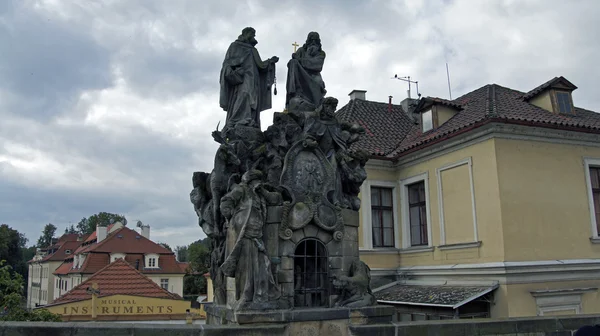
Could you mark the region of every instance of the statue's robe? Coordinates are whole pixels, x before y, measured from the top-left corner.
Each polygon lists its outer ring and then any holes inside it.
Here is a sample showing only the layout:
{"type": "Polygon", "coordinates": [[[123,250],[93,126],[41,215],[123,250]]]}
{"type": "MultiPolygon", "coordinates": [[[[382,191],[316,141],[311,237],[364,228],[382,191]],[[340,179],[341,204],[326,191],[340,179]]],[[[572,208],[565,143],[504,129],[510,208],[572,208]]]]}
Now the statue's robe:
{"type": "Polygon", "coordinates": [[[286,86],[286,107],[292,98],[297,97],[313,105],[313,108],[320,106],[326,93],[325,84],[320,74],[323,67],[326,55],[324,51],[319,51],[317,55],[312,56],[302,47],[295,52],[297,58],[292,58],[288,63],[288,70],[286,86]]]}
{"type": "MultiPolygon", "coordinates": [[[[225,261],[221,267],[224,275],[235,278],[236,288],[236,301],[234,309],[264,309],[271,306],[275,300],[279,298],[280,292],[276,284],[271,270],[270,259],[266,252],[262,238],[263,234],[263,228],[266,218],[266,200],[245,184],[240,184],[222,198],[221,207],[224,213],[231,212],[227,236],[227,249],[225,261]]],[[[278,198],[276,193],[270,193],[272,199],[278,198]]]]}
{"type": "Polygon", "coordinates": [[[240,124],[260,128],[260,112],[272,107],[271,87],[275,78],[275,64],[269,61],[262,61],[256,48],[250,44],[240,41],[236,41],[231,44],[226,53],[220,75],[220,105],[227,113],[225,129],[240,124]]]}

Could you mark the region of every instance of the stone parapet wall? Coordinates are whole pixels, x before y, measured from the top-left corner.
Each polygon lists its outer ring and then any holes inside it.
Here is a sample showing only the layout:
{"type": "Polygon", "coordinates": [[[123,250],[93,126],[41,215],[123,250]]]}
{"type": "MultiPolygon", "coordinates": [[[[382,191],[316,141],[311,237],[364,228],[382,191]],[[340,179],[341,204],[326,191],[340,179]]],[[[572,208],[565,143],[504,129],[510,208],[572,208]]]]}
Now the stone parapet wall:
{"type": "MultiPolygon", "coordinates": [[[[582,326],[600,324],[600,316],[593,315],[581,315],[569,317],[541,317],[506,319],[499,320],[493,319],[437,321],[385,324],[348,325],[347,330],[326,328],[319,328],[319,321],[307,321],[304,329],[310,329],[318,334],[330,336],[344,335],[393,336],[418,336],[422,335],[465,336],[509,335],[514,336],[572,336],[575,331],[582,326]]],[[[104,335],[125,336],[156,336],[175,335],[182,336],[217,335],[221,336],[228,335],[242,336],[251,335],[279,335],[286,336],[297,335],[299,331],[280,324],[268,324],[232,326],[190,325],[169,325],[134,323],[130,324],[116,323],[91,323],[10,322],[0,322],[0,336],[28,336],[33,335],[74,336],[84,335],[89,336],[104,335]]]]}
{"type": "Polygon", "coordinates": [[[429,321],[419,322],[397,323],[385,325],[349,326],[349,335],[363,336],[429,336],[433,335],[454,336],[498,336],[502,335],[519,336],[572,336],[576,330],[583,326],[600,324],[600,315],[579,315],[566,317],[542,317],[499,319],[488,319],[429,321]]]}

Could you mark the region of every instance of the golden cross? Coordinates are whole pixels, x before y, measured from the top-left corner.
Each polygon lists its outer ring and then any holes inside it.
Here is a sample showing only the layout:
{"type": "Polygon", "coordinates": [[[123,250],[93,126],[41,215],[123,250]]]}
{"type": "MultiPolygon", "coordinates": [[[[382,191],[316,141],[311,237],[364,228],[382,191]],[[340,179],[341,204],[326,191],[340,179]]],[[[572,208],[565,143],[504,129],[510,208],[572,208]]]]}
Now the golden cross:
{"type": "Polygon", "coordinates": [[[295,42],[291,45],[294,46],[294,52],[296,52],[297,48],[297,47],[300,45],[296,43],[298,42],[295,42]]]}

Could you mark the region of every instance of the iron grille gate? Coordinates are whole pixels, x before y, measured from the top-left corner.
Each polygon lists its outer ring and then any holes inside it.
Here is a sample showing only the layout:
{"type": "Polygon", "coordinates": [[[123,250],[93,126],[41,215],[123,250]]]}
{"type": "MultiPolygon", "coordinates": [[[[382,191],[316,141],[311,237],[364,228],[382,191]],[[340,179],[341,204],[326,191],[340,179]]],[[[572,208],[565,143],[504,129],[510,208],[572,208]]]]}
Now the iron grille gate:
{"type": "Polygon", "coordinates": [[[295,307],[309,307],[328,306],[329,283],[328,274],[328,259],[326,247],[319,241],[315,239],[305,239],[298,244],[295,251],[294,260],[294,276],[295,282],[294,299],[295,307]]]}

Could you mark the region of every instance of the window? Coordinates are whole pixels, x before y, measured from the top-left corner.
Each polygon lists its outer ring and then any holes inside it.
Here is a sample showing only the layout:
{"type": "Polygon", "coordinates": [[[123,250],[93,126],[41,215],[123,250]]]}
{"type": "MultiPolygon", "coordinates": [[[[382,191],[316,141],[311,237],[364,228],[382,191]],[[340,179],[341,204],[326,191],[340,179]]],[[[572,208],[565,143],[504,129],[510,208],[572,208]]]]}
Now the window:
{"type": "Polygon", "coordinates": [[[425,132],[426,132],[432,129],[433,127],[433,119],[432,110],[430,109],[422,113],[422,131],[425,132]]]}
{"type": "Polygon", "coordinates": [[[425,185],[424,181],[418,182],[408,186],[408,198],[410,235],[410,240],[411,246],[424,246],[428,245],[427,218],[426,206],[425,185]]]}
{"type": "Polygon", "coordinates": [[[590,167],[589,169],[591,189],[592,194],[591,196],[593,203],[593,212],[595,213],[596,225],[597,232],[600,232],[600,173],[600,167],[590,167]]]}
{"type": "Polygon", "coordinates": [[[154,268],[155,266],[156,268],[156,258],[149,258],[149,262],[148,267],[154,268]]]}
{"type": "Polygon", "coordinates": [[[371,187],[371,200],[372,222],[372,231],[373,247],[394,247],[395,245],[393,209],[393,188],[371,187]]]}
{"type": "Polygon", "coordinates": [[[169,283],[169,279],[161,279],[161,287],[166,290],[168,290],[169,283]]]}
{"type": "Polygon", "coordinates": [[[556,97],[559,113],[571,113],[572,111],[571,103],[570,98],[570,94],[565,92],[556,92],[556,97]]]}

